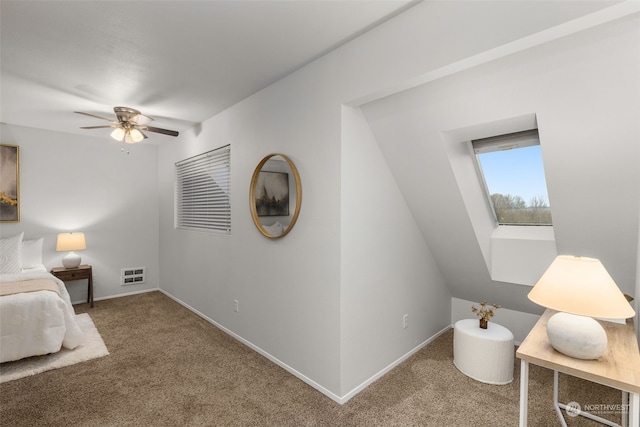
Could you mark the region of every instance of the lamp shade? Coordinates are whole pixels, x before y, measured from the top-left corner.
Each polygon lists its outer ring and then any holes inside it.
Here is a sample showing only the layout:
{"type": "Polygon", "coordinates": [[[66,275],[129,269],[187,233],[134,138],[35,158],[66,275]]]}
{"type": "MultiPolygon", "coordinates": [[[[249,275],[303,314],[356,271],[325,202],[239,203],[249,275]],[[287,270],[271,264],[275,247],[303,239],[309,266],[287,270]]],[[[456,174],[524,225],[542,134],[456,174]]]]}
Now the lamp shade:
{"type": "Polygon", "coordinates": [[[625,319],[634,316],[635,312],[600,261],[594,258],[560,255],[551,264],[530,292],[528,298],[535,303],[548,308],[577,315],[602,318],[625,319]]]}
{"type": "Polygon", "coordinates": [[[77,232],[75,233],[62,233],[58,234],[57,238],[56,251],[71,251],[82,250],[86,249],[86,244],[85,237],[84,233],[77,232]]]}

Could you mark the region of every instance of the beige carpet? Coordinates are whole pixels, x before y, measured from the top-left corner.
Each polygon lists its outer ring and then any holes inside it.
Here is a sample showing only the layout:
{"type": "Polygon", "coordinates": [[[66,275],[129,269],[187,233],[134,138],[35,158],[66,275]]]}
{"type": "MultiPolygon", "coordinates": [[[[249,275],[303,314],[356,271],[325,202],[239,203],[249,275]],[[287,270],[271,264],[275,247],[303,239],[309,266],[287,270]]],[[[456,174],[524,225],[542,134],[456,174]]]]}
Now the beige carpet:
{"type": "Polygon", "coordinates": [[[62,348],[58,353],[47,355],[27,358],[16,361],[0,364],[0,383],[10,381],[75,364],[108,355],[109,353],[104,343],[89,314],[84,313],[76,315],[76,319],[85,336],[83,343],[72,350],[62,348]]]}
{"type": "MultiPolygon", "coordinates": [[[[0,425],[5,426],[359,426],[517,426],[519,411],[519,359],[514,364],[514,382],[501,386],[484,384],[470,379],[453,366],[452,331],[448,331],[343,405],[336,403],[260,355],[235,340],[159,292],[136,295],[97,302],[92,310],[85,304],[76,306],[76,312],[89,312],[110,351],[110,356],[0,384],[0,425]]],[[[529,426],[546,427],[560,425],[552,406],[552,371],[531,365],[530,379],[529,426]]],[[[612,389],[561,375],[561,400],[590,404],[620,404],[620,393],[612,389]]],[[[568,426],[601,426],[593,421],[582,418],[567,418],[568,426]]],[[[619,413],[606,416],[620,422],[619,413]]]]}

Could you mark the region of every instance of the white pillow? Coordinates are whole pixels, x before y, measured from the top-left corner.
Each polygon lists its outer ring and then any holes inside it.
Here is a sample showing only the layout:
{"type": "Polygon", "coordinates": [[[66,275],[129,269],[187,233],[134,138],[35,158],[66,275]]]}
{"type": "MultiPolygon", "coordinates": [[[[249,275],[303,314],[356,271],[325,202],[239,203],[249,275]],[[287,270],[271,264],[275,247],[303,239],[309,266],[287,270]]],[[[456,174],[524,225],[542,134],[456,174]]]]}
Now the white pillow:
{"type": "Polygon", "coordinates": [[[40,239],[24,240],[22,242],[21,255],[22,265],[22,269],[34,268],[43,265],[42,260],[43,238],[38,238],[40,239]]]}
{"type": "Polygon", "coordinates": [[[11,274],[20,273],[22,269],[21,260],[21,253],[22,241],[24,233],[23,232],[4,239],[0,239],[0,274],[11,274]]]}

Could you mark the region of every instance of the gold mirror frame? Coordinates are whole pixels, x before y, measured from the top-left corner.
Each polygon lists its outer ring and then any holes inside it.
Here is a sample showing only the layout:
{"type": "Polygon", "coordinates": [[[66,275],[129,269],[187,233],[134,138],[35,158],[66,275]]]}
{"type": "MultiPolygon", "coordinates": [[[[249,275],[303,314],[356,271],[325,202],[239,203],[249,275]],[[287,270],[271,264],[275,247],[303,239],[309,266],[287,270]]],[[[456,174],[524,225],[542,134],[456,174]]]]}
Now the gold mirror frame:
{"type": "Polygon", "coordinates": [[[302,198],[302,194],[300,177],[294,164],[288,156],[278,153],[271,153],[264,157],[258,164],[255,169],[251,179],[249,195],[249,201],[252,219],[261,234],[270,239],[276,239],[284,237],[291,231],[297,220],[300,210],[302,198]],[[276,156],[280,157],[286,161],[294,177],[296,189],[296,202],[293,214],[288,225],[280,235],[274,235],[269,233],[264,227],[256,210],[255,193],[255,189],[259,175],[267,161],[276,156]]]}

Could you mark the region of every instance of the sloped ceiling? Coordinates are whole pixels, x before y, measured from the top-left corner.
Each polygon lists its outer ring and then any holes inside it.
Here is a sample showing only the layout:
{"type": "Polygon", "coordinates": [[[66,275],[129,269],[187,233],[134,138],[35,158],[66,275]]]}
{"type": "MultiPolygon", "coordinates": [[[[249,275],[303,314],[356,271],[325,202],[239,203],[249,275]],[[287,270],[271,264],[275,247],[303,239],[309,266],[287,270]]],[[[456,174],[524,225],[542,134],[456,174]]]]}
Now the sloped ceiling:
{"type": "Polygon", "coordinates": [[[181,131],[191,128],[329,51],[410,7],[415,2],[404,0],[374,1],[317,1],[309,0],[287,1],[274,0],[266,1],[38,1],[4,0],[0,3],[1,27],[0,39],[1,65],[0,101],[2,122],[44,129],[100,136],[105,134],[104,130],[78,130],[79,126],[104,124],[72,113],[77,110],[113,118],[113,107],[120,105],[135,108],[156,119],[155,125],[181,131]]]}
{"type": "MultiPolygon", "coordinates": [[[[450,135],[471,134],[475,128],[483,131],[474,138],[490,136],[492,126],[522,115],[531,115],[537,119],[553,218],[557,253],[600,258],[623,292],[633,295],[635,287],[640,184],[640,125],[634,116],[640,111],[640,53],[638,49],[640,14],[633,14],[465,70],[367,104],[362,108],[380,147],[453,295],[459,298],[478,301],[485,299],[520,311],[541,312],[525,297],[531,287],[492,280],[480,247],[492,242],[479,240],[477,226],[472,220],[478,211],[486,211],[483,190],[474,166],[468,139],[457,139],[450,135]],[[465,191],[463,184],[475,180],[474,188],[465,191]]],[[[484,227],[493,227],[488,218],[484,227]]]]}

